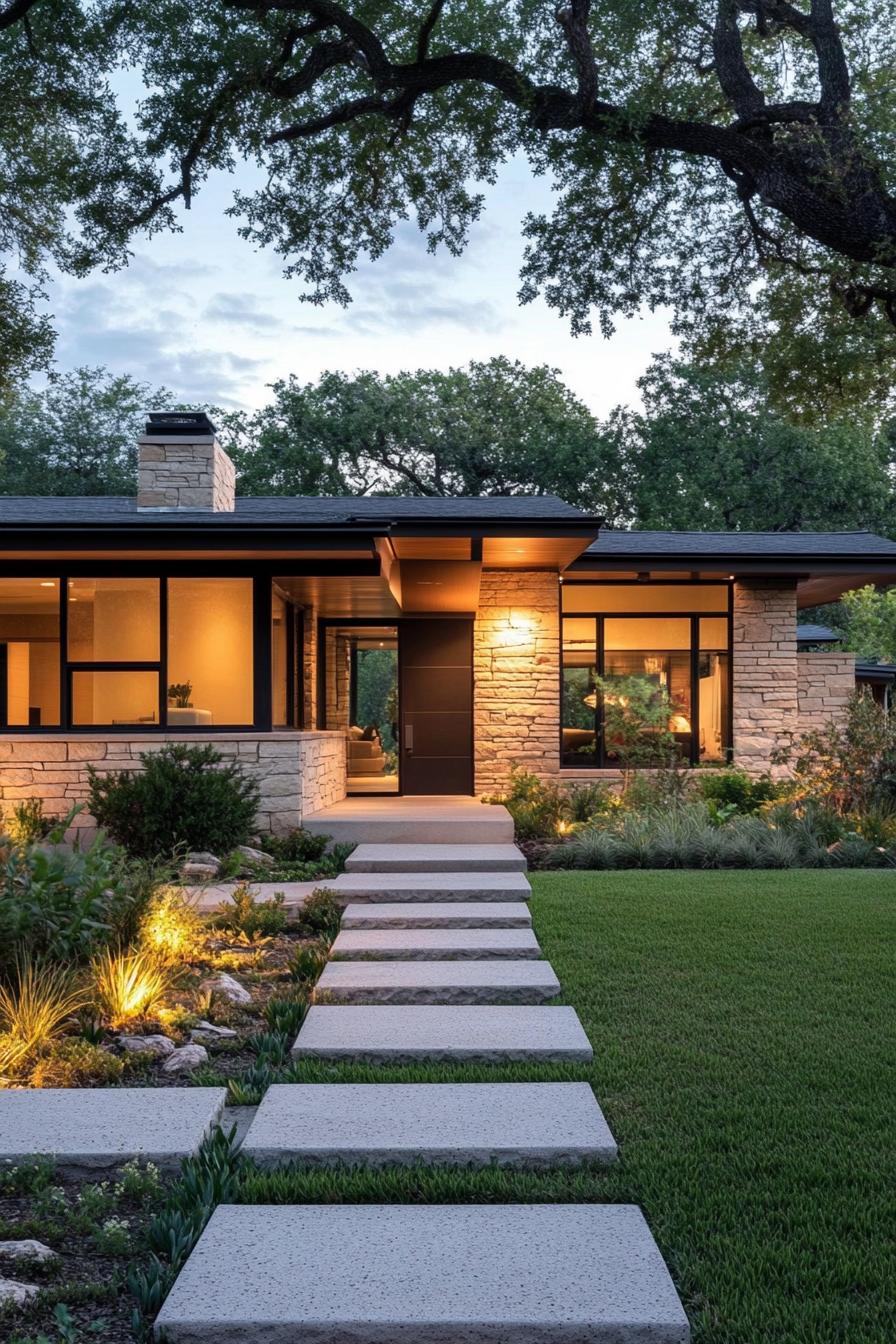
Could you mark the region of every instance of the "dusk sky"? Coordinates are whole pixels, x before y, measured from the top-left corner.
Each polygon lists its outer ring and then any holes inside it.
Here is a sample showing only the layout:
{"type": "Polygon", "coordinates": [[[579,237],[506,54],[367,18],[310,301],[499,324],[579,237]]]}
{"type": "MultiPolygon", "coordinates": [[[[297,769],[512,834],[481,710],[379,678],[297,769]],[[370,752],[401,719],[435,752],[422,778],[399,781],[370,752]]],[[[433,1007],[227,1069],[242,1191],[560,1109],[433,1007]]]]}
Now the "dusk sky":
{"type": "MultiPolygon", "coordinates": [[[[523,245],[520,223],[527,211],[549,206],[549,188],[520,161],[507,165],[462,258],[429,255],[414,222],[402,225],[392,249],[376,263],[364,265],[348,282],[355,302],[346,310],[333,303],[321,308],[299,301],[299,283],[283,278],[279,258],[271,251],[258,251],[237,236],[237,221],[226,217],[235,179],[220,175],[201,188],[190,212],[181,212],[184,232],[137,240],[129,269],[115,274],[55,280],[49,300],[58,333],[56,368],[100,364],[171,391],[177,400],[253,408],[267,400],[267,383],[292,374],[309,381],[325,369],[396,371],[409,368],[446,367],[501,354],[532,364],[546,362],[559,368],[567,384],[600,416],[616,404],[638,401],[636,382],[654,352],[672,344],[665,315],[646,313],[642,319],[621,323],[614,337],[571,337],[568,322],[541,302],[521,307],[517,299],[523,245]]],[[[246,190],[255,172],[244,168],[238,182],[246,190]]]]}

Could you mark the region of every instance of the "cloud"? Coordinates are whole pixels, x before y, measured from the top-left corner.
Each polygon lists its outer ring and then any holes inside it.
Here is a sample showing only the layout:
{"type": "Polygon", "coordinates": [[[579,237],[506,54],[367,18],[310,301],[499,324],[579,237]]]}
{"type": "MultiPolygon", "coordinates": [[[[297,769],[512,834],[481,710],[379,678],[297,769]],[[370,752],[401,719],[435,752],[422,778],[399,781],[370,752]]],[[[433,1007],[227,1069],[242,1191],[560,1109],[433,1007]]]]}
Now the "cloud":
{"type": "Polygon", "coordinates": [[[268,308],[263,307],[253,295],[221,292],[214,295],[205,308],[204,316],[208,319],[247,327],[258,333],[273,333],[283,328],[284,322],[268,308]]]}

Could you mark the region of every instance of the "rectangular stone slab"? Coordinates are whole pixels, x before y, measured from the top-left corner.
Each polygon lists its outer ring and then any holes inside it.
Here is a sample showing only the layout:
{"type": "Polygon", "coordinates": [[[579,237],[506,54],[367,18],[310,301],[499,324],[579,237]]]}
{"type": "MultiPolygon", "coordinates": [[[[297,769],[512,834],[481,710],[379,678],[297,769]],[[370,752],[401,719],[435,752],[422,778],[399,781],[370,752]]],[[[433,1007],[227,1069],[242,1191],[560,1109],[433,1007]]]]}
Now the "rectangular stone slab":
{"type": "Polygon", "coordinates": [[[250,1126],[241,1151],[265,1168],[294,1160],[311,1165],[361,1164],[367,1166],[400,1165],[509,1166],[532,1168],[579,1165],[585,1160],[610,1163],[617,1157],[616,1144],[590,1086],[585,1083],[364,1084],[274,1085],[268,1089],[250,1126]]]}
{"type": "Polygon", "coordinates": [[[346,861],[345,872],[493,872],[526,872],[527,865],[525,857],[515,844],[375,844],[365,843],[358,846],[346,861]]]}
{"type": "Polygon", "coordinates": [[[318,981],[314,995],[323,1002],[366,1004],[428,1004],[541,1003],[560,994],[560,983],[547,961],[490,959],[474,961],[358,961],[329,962],[318,981]]]}
{"type": "Polygon", "coordinates": [[[428,1060],[503,1062],[522,1060],[590,1062],[593,1057],[592,1048],[574,1008],[567,1006],[467,1006],[361,1007],[312,1005],[291,1052],[296,1057],[343,1059],[377,1063],[398,1063],[428,1060]]]}
{"type": "Polygon", "coordinates": [[[399,928],[529,928],[532,922],[528,906],[522,902],[407,902],[353,903],[345,908],[342,919],[342,929],[399,928]]]}
{"type": "Polygon", "coordinates": [[[529,901],[532,890],[524,873],[462,873],[342,873],[335,879],[317,884],[329,889],[338,900],[349,902],[410,902],[457,901],[511,902],[529,901]]]}
{"type": "Polygon", "coordinates": [[[154,1325],[175,1344],[437,1344],[673,1344],[688,1344],[688,1322],[668,1272],[640,1209],[630,1205],[427,1205],[219,1206],[180,1273],[154,1325]]]}
{"type": "Polygon", "coordinates": [[[54,1157],[61,1171],[73,1174],[116,1166],[137,1157],[167,1169],[176,1169],[183,1157],[196,1152],[203,1139],[221,1118],[226,1095],[224,1088],[85,1088],[0,1091],[0,1160],[16,1163],[39,1154],[54,1157]]]}
{"type": "Polygon", "coordinates": [[[532,929],[365,929],[367,930],[341,930],[330,949],[330,957],[335,960],[467,960],[493,958],[538,959],[543,955],[532,929]]]}

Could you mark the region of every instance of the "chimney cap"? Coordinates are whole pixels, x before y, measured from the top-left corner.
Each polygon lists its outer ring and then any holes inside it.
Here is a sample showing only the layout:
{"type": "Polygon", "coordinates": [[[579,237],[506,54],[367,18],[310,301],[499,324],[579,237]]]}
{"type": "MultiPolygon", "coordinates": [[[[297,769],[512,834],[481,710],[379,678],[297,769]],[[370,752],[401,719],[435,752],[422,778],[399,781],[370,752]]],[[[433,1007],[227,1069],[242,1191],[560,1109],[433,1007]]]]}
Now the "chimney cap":
{"type": "Polygon", "coordinates": [[[146,436],[163,435],[167,436],[196,437],[213,436],[218,432],[205,411],[174,411],[170,412],[148,412],[145,432],[146,436]]]}

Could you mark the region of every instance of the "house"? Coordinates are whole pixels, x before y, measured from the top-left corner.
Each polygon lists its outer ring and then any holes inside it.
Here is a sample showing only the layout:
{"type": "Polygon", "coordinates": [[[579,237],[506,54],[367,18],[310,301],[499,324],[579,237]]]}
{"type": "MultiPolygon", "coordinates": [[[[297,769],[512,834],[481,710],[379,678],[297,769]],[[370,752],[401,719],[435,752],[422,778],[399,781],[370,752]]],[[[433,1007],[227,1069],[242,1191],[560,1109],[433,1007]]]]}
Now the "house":
{"type": "Polygon", "coordinates": [[[135,498],[3,498],[0,503],[0,792],[4,803],[39,795],[54,813],[85,795],[88,763],[103,769],[127,767],[143,752],[169,740],[213,742],[259,776],[263,825],[281,831],[349,794],[474,795],[502,787],[513,762],[564,783],[618,773],[614,743],[605,737],[594,675],[648,677],[670,698],[670,729],[691,766],[735,761],[754,773],[769,769],[774,751],[801,730],[841,713],[855,680],[852,654],[797,650],[797,612],[862,584],[896,582],[896,543],[866,533],[794,534],[615,532],[557,498],[235,498],[233,467],[205,414],[151,414],[139,446],[139,489],[135,498]]]}
{"type": "MultiPolygon", "coordinates": [[[[896,702],[896,664],[880,663],[857,658],[854,663],[855,687],[866,689],[878,704],[888,711],[896,702]]],[[[829,650],[840,644],[841,636],[829,627],[817,624],[801,623],[797,626],[797,648],[799,653],[829,650]]]]}

